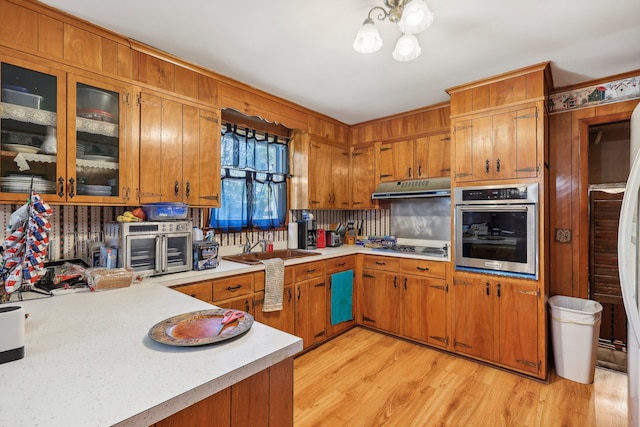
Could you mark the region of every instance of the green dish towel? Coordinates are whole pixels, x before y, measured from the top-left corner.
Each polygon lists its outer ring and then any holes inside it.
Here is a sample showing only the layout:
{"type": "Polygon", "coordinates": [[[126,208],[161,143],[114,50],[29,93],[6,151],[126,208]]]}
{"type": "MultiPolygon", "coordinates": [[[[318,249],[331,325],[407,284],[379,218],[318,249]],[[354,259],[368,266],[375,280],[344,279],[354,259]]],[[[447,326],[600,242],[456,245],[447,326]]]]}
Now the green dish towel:
{"type": "Polygon", "coordinates": [[[353,270],[348,270],[348,271],[332,274],[331,279],[331,324],[335,325],[342,322],[351,320],[353,319],[352,312],[353,278],[354,274],[353,270]]]}

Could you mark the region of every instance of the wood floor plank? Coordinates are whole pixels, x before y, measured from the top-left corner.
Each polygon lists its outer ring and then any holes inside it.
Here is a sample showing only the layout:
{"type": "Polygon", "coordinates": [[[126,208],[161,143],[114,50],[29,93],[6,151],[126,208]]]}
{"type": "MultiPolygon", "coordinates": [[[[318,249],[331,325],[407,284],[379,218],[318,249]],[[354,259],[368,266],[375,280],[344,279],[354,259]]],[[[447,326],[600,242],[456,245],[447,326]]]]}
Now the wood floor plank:
{"type": "Polygon", "coordinates": [[[597,368],[595,384],[584,385],[552,375],[550,383],[546,384],[462,358],[398,339],[364,328],[355,328],[294,360],[294,422],[297,427],[314,426],[504,426],[531,427],[565,426],[592,427],[622,427],[626,425],[626,375],[597,368]]]}

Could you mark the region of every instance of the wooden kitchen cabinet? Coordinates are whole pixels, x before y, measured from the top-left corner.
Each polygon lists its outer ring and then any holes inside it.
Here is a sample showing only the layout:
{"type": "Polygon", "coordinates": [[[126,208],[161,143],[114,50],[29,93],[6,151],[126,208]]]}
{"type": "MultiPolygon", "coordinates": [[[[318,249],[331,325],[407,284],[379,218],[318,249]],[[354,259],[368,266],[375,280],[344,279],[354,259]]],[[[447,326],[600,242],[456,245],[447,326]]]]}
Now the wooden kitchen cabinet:
{"type": "Polygon", "coordinates": [[[291,334],[295,334],[295,304],[293,280],[293,267],[285,267],[284,277],[283,300],[283,309],[279,311],[267,312],[262,311],[264,303],[264,278],[265,274],[263,271],[254,273],[254,317],[256,321],[263,323],[275,328],[291,334]]]}
{"type": "Polygon", "coordinates": [[[326,261],[326,277],[328,285],[327,294],[327,338],[330,338],[344,331],[349,329],[355,325],[355,308],[356,304],[355,291],[355,255],[354,255],[335,258],[331,258],[326,261]],[[332,309],[331,301],[332,289],[333,285],[332,280],[332,275],[336,273],[346,272],[349,271],[354,275],[352,282],[353,287],[352,300],[352,320],[341,322],[334,325],[332,323],[331,313],[332,309]]]}
{"type": "Polygon", "coordinates": [[[209,303],[213,303],[213,284],[211,280],[202,281],[190,284],[176,286],[172,287],[173,289],[186,294],[192,297],[209,303]]]}
{"type": "Polygon", "coordinates": [[[428,260],[374,256],[365,256],[359,296],[359,321],[364,324],[417,341],[444,348],[449,344],[447,308],[448,288],[446,282],[448,263],[428,260]]]}
{"type": "Polygon", "coordinates": [[[206,398],[154,424],[157,427],[168,427],[201,426],[208,425],[236,427],[251,426],[264,426],[293,427],[293,358],[291,357],[280,362],[206,398]]]}
{"type": "Polygon", "coordinates": [[[286,285],[283,289],[283,307],[281,311],[263,312],[262,309],[264,305],[264,291],[259,291],[254,294],[254,316],[255,320],[290,334],[295,334],[295,310],[294,287],[291,285],[286,285]]]}
{"type": "Polygon", "coordinates": [[[405,140],[387,143],[383,142],[379,147],[377,154],[376,164],[378,165],[378,178],[380,182],[396,181],[401,180],[415,179],[415,170],[413,166],[413,140],[405,140]]]}
{"type": "Polygon", "coordinates": [[[539,172],[538,145],[541,137],[538,133],[539,122],[538,106],[530,105],[497,110],[491,113],[462,118],[453,121],[452,126],[455,142],[455,176],[456,182],[529,178],[535,178],[539,172]]]}
{"type": "Polygon", "coordinates": [[[219,125],[219,114],[214,111],[187,104],[180,99],[144,91],[140,95],[140,191],[139,195],[141,203],[165,202],[180,202],[195,206],[217,207],[219,203],[220,138],[219,125]]]}
{"type": "Polygon", "coordinates": [[[400,309],[401,297],[398,280],[399,262],[398,258],[379,256],[365,255],[363,263],[363,269],[359,283],[360,287],[358,294],[358,323],[396,334],[400,334],[400,309]]]}
{"type": "Polygon", "coordinates": [[[321,208],[346,209],[350,207],[350,185],[349,178],[350,152],[348,148],[334,146],[312,140],[309,146],[309,209],[321,208]]]}
{"type": "Polygon", "coordinates": [[[327,335],[326,327],[327,309],[326,300],[325,261],[315,261],[294,266],[295,318],[295,335],[303,339],[303,349],[307,349],[325,340],[327,335]]]}
{"type": "Polygon", "coordinates": [[[354,147],[351,151],[351,208],[356,209],[362,209],[375,208],[376,204],[371,196],[375,189],[375,146],[368,146],[366,147],[354,147]]]}
{"type": "Polygon", "coordinates": [[[436,346],[446,348],[449,342],[447,309],[448,287],[446,280],[448,264],[443,262],[415,259],[402,259],[400,263],[402,286],[402,335],[409,338],[436,346]]]}
{"type": "Polygon", "coordinates": [[[327,335],[326,326],[326,286],[324,277],[321,277],[300,282],[296,282],[295,287],[295,335],[303,339],[303,349],[305,350],[325,340],[327,335]]]}
{"type": "Polygon", "coordinates": [[[379,178],[380,182],[406,180],[422,179],[450,176],[450,139],[448,133],[433,135],[420,137],[413,139],[381,144],[378,152],[379,178]]]}
{"type": "Polygon", "coordinates": [[[454,280],[454,338],[453,346],[455,351],[502,365],[531,375],[544,376],[541,357],[545,350],[539,348],[539,312],[541,301],[540,290],[537,283],[513,279],[486,277],[479,275],[457,274],[454,280]]]}
{"type": "Polygon", "coordinates": [[[37,172],[33,182],[34,188],[49,203],[123,204],[132,198],[132,176],[128,172],[133,165],[128,153],[132,150],[130,101],[131,85],[105,77],[89,75],[54,62],[38,59],[3,48],[4,57],[0,65],[3,89],[1,125],[3,146],[0,155],[0,175],[3,180],[0,196],[0,201],[24,203],[30,190],[32,173],[37,172]]]}

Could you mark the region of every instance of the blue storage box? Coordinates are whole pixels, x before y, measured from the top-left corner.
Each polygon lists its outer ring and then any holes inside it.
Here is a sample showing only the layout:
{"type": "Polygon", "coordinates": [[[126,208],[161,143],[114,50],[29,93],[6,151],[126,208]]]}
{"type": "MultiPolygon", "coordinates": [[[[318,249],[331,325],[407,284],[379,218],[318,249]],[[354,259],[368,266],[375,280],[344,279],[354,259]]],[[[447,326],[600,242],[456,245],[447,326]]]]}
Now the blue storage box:
{"type": "Polygon", "coordinates": [[[163,203],[154,203],[141,205],[147,215],[147,219],[151,221],[159,221],[172,220],[187,219],[188,205],[181,203],[174,203],[167,202],[163,203]]]}

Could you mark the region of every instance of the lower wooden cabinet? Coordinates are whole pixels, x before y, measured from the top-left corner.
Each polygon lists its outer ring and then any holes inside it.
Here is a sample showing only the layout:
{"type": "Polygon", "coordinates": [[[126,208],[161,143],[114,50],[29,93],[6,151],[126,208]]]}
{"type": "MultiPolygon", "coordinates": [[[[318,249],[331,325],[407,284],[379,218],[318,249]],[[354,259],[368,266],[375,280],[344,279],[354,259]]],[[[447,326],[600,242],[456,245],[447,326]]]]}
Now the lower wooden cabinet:
{"type": "Polygon", "coordinates": [[[254,319],[259,322],[288,333],[295,334],[295,303],[293,286],[290,284],[285,286],[283,292],[283,309],[279,311],[265,312],[262,311],[264,303],[264,291],[259,291],[254,294],[254,319]]]}
{"type": "Polygon", "coordinates": [[[543,314],[544,306],[541,295],[541,291],[537,283],[514,279],[490,278],[481,275],[457,274],[454,279],[454,327],[453,348],[457,352],[492,362],[529,374],[544,377],[546,370],[545,360],[546,350],[541,344],[540,324],[544,322],[543,314]]]}
{"type": "Polygon", "coordinates": [[[326,291],[325,276],[300,282],[295,284],[295,335],[303,339],[303,349],[307,349],[316,344],[320,343],[326,339],[326,291]]]}
{"type": "Polygon", "coordinates": [[[259,426],[270,427],[288,427],[293,426],[293,358],[291,357],[263,371],[257,373],[155,424],[156,427],[226,426],[231,427],[259,426]]]}
{"type": "Polygon", "coordinates": [[[447,304],[448,286],[446,282],[446,272],[447,264],[435,261],[414,259],[398,259],[376,256],[365,256],[360,284],[359,303],[360,316],[358,320],[361,324],[370,326],[414,340],[446,348],[449,341],[447,330],[447,304]]]}
{"type": "Polygon", "coordinates": [[[327,296],[327,318],[327,338],[333,337],[346,330],[352,328],[355,324],[355,306],[356,302],[355,287],[355,277],[356,259],[355,255],[340,257],[326,260],[327,296]],[[332,324],[332,303],[333,279],[332,275],[338,273],[343,273],[346,272],[352,272],[352,297],[351,320],[341,322],[336,324],[332,324]]]}

